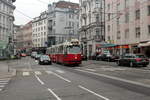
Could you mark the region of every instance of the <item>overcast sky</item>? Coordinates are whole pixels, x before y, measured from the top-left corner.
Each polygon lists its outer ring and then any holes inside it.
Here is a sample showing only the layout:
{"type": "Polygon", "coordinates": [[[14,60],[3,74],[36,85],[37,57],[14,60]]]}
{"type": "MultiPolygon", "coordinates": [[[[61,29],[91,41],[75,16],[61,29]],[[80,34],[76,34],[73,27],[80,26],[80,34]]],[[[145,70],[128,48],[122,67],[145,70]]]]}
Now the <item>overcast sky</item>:
{"type": "MultiPolygon", "coordinates": [[[[56,2],[60,0],[16,0],[16,2],[14,4],[16,7],[14,14],[15,18],[15,24],[20,25],[20,24],[23,25],[30,21],[31,19],[32,21],[32,18],[39,16],[41,12],[47,10],[47,8],[48,4],[54,2],[54,1],[56,2]]],[[[77,3],[79,3],[79,0],[66,0],[64,1],[69,1],[77,3]]]]}

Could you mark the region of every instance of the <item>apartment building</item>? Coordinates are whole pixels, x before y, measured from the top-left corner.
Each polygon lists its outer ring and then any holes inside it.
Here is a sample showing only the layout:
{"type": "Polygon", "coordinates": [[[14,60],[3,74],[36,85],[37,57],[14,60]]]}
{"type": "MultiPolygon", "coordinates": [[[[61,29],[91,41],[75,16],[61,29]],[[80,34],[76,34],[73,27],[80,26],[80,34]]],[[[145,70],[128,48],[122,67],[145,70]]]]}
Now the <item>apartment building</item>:
{"type": "Polygon", "coordinates": [[[41,13],[39,17],[34,18],[34,20],[32,22],[32,39],[33,47],[47,47],[47,41],[48,27],[47,29],[48,25],[47,16],[48,15],[47,11],[45,11],[41,13]]]}
{"type": "Polygon", "coordinates": [[[78,38],[79,21],[79,4],[65,1],[60,1],[58,2],[54,2],[53,4],[49,4],[48,7],[48,45],[50,46],[68,41],[75,38],[78,38]]]}
{"type": "Polygon", "coordinates": [[[106,0],[106,12],[108,13],[106,16],[106,37],[105,37],[107,42],[117,44],[118,46],[113,49],[115,49],[115,53],[122,54],[128,52],[139,53],[143,53],[147,55],[148,56],[150,56],[150,0],[106,0]]]}
{"type": "Polygon", "coordinates": [[[0,0],[0,57],[5,57],[11,55],[13,52],[13,38],[12,40],[13,28],[14,16],[13,14],[15,7],[13,4],[16,0],[0,0]]]}
{"type": "Polygon", "coordinates": [[[79,0],[80,6],[80,10],[79,23],[80,21],[79,28],[80,40],[83,46],[83,55],[85,55],[89,57],[91,57],[95,55],[99,52],[100,52],[100,48],[99,46],[104,43],[105,37],[105,0],[79,0]]]}

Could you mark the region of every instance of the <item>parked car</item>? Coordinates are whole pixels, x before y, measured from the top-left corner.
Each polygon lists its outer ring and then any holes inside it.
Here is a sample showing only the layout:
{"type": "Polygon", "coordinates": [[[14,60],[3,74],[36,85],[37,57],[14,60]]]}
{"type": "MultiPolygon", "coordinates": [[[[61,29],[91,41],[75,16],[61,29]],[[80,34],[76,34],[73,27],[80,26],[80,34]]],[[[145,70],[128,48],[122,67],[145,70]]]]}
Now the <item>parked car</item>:
{"type": "Polygon", "coordinates": [[[126,54],[122,56],[118,59],[117,63],[119,66],[123,65],[127,65],[131,67],[137,66],[141,66],[146,67],[149,63],[149,59],[147,58],[142,54],[126,54]]]}
{"type": "Polygon", "coordinates": [[[83,60],[87,60],[87,56],[85,55],[81,55],[82,59],[83,60]]]}
{"type": "Polygon", "coordinates": [[[37,54],[37,52],[32,52],[31,55],[32,59],[33,57],[34,59],[37,54]]]}
{"type": "Polygon", "coordinates": [[[40,65],[43,64],[50,64],[51,66],[52,63],[50,57],[46,55],[42,55],[39,59],[39,63],[40,65]]]}
{"type": "Polygon", "coordinates": [[[27,55],[25,53],[21,53],[21,57],[26,57],[27,55]]]}
{"type": "Polygon", "coordinates": [[[97,55],[96,60],[109,61],[116,61],[116,59],[119,59],[119,56],[110,54],[111,53],[105,53],[97,55]]]}
{"type": "Polygon", "coordinates": [[[39,60],[42,55],[43,54],[36,54],[34,58],[36,59],[34,60],[39,60]]]}

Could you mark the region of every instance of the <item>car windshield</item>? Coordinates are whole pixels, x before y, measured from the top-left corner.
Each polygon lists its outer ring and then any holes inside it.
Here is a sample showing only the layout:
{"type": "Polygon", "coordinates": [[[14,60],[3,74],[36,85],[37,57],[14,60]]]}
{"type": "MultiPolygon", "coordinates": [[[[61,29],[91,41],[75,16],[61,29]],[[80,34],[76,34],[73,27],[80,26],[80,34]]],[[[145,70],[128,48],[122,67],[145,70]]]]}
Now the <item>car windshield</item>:
{"type": "Polygon", "coordinates": [[[50,60],[49,56],[43,55],[45,56],[41,56],[41,59],[44,60],[50,60]]]}
{"type": "Polygon", "coordinates": [[[147,58],[143,55],[136,55],[137,58],[147,58]]]}
{"type": "Polygon", "coordinates": [[[68,49],[68,53],[75,54],[81,53],[81,50],[79,46],[69,46],[68,49]]]}

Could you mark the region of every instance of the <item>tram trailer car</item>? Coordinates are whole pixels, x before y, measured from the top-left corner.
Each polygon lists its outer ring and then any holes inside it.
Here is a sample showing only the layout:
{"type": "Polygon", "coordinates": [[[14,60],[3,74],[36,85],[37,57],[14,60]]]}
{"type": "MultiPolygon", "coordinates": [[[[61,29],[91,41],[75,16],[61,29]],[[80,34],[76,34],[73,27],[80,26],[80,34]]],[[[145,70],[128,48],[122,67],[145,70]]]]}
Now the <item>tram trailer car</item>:
{"type": "Polygon", "coordinates": [[[78,65],[82,63],[81,51],[81,47],[79,41],[75,39],[70,42],[65,42],[65,43],[53,46],[47,49],[47,53],[50,57],[52,61],[53,62],[54,62],[66,65],[78,65]]]}

